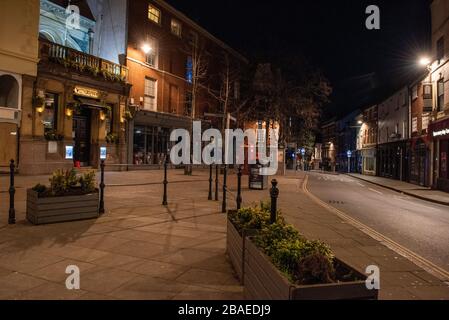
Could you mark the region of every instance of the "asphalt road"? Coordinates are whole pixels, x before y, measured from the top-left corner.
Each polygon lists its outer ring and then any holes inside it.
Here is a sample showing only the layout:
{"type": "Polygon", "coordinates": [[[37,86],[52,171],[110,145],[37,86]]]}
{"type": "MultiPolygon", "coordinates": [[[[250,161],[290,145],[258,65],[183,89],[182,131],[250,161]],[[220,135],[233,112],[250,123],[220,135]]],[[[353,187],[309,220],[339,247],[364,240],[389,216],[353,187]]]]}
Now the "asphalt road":
{"type": "Polygon", "coordinates": [[[436,204],[408,196],[344,175],[335,175],[315,173],[310,173],[308,187],[309,191],[322,200],[382,234],[447,271],[449,271],[449,207],[436,204]]]}

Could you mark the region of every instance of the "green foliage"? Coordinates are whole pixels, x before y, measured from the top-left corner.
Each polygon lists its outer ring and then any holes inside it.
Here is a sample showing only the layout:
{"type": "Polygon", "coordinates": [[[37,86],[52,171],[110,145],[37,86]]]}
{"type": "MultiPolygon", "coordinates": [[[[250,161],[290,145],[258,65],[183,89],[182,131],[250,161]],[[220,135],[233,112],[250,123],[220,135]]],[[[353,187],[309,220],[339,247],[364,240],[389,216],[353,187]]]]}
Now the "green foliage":
{"type": "Polygon", "coordinates": [[[37,183],[39,184],[37,184],[31,189],[34,191],[35,191],[40,194],[45,192],[47,191],[47,187],[44,185],[37,183]]]}
{"type": "Polygon", "coordinates": [[[50,130],[46,132],[45,131],[44,136],[47,141],[61,141],[65,138],[64,137],[63,135],[58,133],[54,130],[50,130]]]}
{"type": "Polygon", "coordinates": [[[119,138],[117,134],[112,133],[108,133],[105,138],[106,142],[109,143],[117,143],[119,142],[119,138]]]}
{"type": "Polygon", "coordinates": [[[68,192],[72,188],[74,188],[78,183],[78,179],[75,170],[71,169],[72,170],[56,170],[50,179],[50,187],[52,194],[57,195],[62,195],[68,192]]]}
{"type": "Polygon", "coordinates": [[[81,186],[82,191],[86,193],[90,193],[95,191],[96,187],[95,186],[96,182],[95,177],[95,173],[94,171],[90,171],[90,172],[85,173],[79,178],[79,182],[81,186]]]}
{"type": "Polygon", "coordinates": [[[270,213],[260,207],[245,207],[247,208],[242,208],[236,212],[229,215],[229,218],[233,223],[238,230],[241,231],[244,229],[257,229],[257,230],[261,229],[265,226],[270,223],[270,213]]]}

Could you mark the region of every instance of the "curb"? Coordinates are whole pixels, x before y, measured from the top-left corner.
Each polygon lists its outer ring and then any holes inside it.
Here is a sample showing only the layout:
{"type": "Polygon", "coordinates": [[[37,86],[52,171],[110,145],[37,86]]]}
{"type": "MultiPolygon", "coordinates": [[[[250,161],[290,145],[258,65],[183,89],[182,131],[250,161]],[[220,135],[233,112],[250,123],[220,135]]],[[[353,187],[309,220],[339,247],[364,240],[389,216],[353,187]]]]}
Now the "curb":
{"type": "Polygon", "coordinates": [[[426,201],[442,205],[449,206],[449,202],[446,202],[433,199],[422,196],[416,194],[401,190],[396,188],[383,185],[379,183],[375,182],[356,176],[354,176],[350,174],[346,174],[346,175],[356,179],[370,183],[396,192],[410,196],[416,198],[426,201]]]}

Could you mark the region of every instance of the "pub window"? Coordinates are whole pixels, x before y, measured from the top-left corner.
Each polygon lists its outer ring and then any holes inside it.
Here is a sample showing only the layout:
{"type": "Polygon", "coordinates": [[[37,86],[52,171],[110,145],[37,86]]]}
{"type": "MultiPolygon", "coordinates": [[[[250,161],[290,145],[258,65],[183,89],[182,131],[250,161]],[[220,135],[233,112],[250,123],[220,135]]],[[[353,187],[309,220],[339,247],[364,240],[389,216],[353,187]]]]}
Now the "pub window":
{"type": "Polygon", "coordinates": [[[149,20],[154,22],[158,24],[162,23],[161,22],[161,11],[157,8],[150,4],[148,7],[148,18],[149,20]]]}
{"type": "Polygon", "coordinates": [[[182,26],[180,22],[178,20],[174,19],[172,19],[171,22],[171,30],[172,34],[177,35],[175,36],[181,37],[182,30],[182,26]]]}
{"type": "Polygon", "coordinates": [[[444,79],[440,79],[437,84],[437,107],[438,111],[443,111],[444,105],[444,79]]]}
{"type": "Polygon", "coordinates": [[[105,112],[105,134],[107,135],[113,133],[113,129],[112,125],[113,121],[113,114],[112,109],[113,111],[113,106],[108,104],[109,108],[103,112],[105,112]]]}
{"type": "Polygon", "coordinates": [[[442,37],[438,39],[436,46],[437,56],[437,60],[442,60],[444,57],[444,37],[442,37]]]}
{"type": "Polygon", "coordinates": [[[157,111],[157,101],[156,97],[157,93],[157,81],[153,79],[149,78],[145,78],[145,86],[144,109],[146,110],[157,111]]]}
{"type": "Polygon", "coordinates": [[[42,122],[44,126],[44,133],[57,130],[58,102],[58,98],[59,98],[57,94],[50,93],[46,93],[45,96],[45,101],[43,114],[42,116],[43,120],[42,122]]]}

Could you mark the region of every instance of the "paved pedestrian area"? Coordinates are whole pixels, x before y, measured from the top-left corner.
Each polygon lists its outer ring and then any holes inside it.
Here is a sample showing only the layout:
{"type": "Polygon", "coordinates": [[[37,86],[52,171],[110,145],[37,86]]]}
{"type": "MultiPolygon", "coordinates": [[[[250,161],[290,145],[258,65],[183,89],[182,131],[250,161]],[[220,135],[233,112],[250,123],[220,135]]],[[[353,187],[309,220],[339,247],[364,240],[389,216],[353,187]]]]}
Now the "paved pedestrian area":
{"type": "MultiPolygon", "coordinates": [[[[221,202],[208,201],[208,171],[197,171],[191,176],[184,176],[182,170],[169,170],[168,207],[162,206],[162,171],[106,172],[106,213],[98,219],[38,226],[33,226],[25,220],[25,193],[27,187],[47,181],[48,177],[17,177],[17,225],[7,226],[7,176],[0,176],[0,299],[243,299],[242,288],[237,281],[225,253],[226,239],[226,217],[221,212],[221,202]],[[67,290],[65,286],[66,277],[65,270],[68,265],[77,265],[81,272],[81,290],[67,290]]],[[[443,282],[347,222],[326,208],[315,202],[303,188],[305,177],[304,172],[289,172],[283,177],[278,177],[280,193],[278,203],[287,220],[296,226],[298,230],[310,239],[320,239],[330,244],[337,256],[363,271],[369,265],[378,265],[381,273],[380,299],[449,299],[449,287],[443,282]]],[[[244,205],[250,205],[269,198],[269,190],[247,190],[248,179],[243,177],[243,195],[244,205]]],[[[228,180],[230,192],[228,196],[228,208],[235,208],[236,178],[232,174],[228,180]]]]}
{"type": "MultiPolygon", "coordinates": [[[[118,173],[106,173],[106,183],[123,186],[109,186],[106,190],[106,213],[98,219],[38,226],[31,225],[25,219],[25,188],[49,177],[17,177],[17,225],[7,226],[7,193],[1,193],[0,218],[2,222],[0,229],[0,299],[238,299],[242,299],[242,289],[235,277],[225,254],[226,221],[218,202],[208,200],[207,173],[196,173],[192,176],[185,176],[179,170],[170,172],[169,181],[179,181],[169,185],[169,207],[162,206],[162,171],[118,173]],[[80,290],[67,290],[65,284],[68,275],[65,271],[68,265],[77,265],[80,270],[80,290]]],[[[6,189],[6,177],[1,177],[2,191],[6,189]]]]}
{"type": "MultiPolygon", "coordinates": [[[[405,300],[418,300],[449,299],[449,286],[443,281],[430,274],[407,259],[386,247],[383,243],[367,235],[361,230],[342,219],[333,212],[318,204],[304,191],[303,186],[305,176],[304,172],[289,171],[285,177],[277,177],[280,191],[278,202],[279,206],[287,220],[309,239],[319,239],[329,244],[334,252],[338,257],[364,272],[367,266],[374,265],[378,266],[380,270],[380,287],[379,299],[394,300],[398,299],[405,300]]],[[[269,198],[267,193],[253,192],[244,195],[245,201],[257,201],[261,197],[269,198]]]]}
{"type": "Polygon", "coordinates": [[[388,188],[395,191],[403,193],[407,195],[416,197],[425,200],[445,205],[449,205],[449,193],[424,187],[409,183],[392,179],[385,178],[381,177],[357,174],[352,173],[348,175],[374,184],[388,188]]]}

